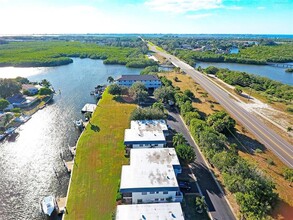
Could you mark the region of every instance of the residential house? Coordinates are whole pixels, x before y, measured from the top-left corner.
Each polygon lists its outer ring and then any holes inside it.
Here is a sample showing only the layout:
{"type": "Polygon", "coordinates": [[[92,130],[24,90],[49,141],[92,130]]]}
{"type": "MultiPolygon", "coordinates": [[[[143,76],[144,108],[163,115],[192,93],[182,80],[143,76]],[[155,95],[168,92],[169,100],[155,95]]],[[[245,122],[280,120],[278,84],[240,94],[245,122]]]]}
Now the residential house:
{"type": "Polygon", "coordinates": [[[168,134],[168,128],[165,120],[133,120],[132,122],[131,120],[131,125],[130,129],[126,129],[125,132],[124,139],[124,143],[127,147],[136,148],[161,148],[165,146],[167,142],[166,141],[166,137],[168,134]]]}
{"type": "Polygon", "coordinates": [[[38,93],[39,89],[39,88],[32,84],[24,84],[23,83],[22,88],[23,93],[25,91],[29,91],[27,92],[31,95],[36,95],[38,93]]]}
{"type": "Polygon", "coordinates": [[[155,89],[161,87],[161,85],[162,85],[160,80],[157,76],[153,75],[123,75],[118,79],[116,80],[118,84],[119,85],[123,86],[130,87],[136,82],[140,82],[144,84],[147,89],[155,89]]]}
{"type": "Polygon", "coordinates": [[[169,153],[164,149],[158,150],[160,149],[132,149],[130,156],[130,165],[126,165],[122,166],[122,170],[120,188],[124,202],[133,204],[148,203],[177,202],[182,202],[183,196],[180,190],[176,177],[176,173],[181,172],[181,168],[176,166],[180,166],[177,156],[172,156],[172,150],[169,151],[171,155],[168,156],[169,153]],[[175,173],[174,166],[177,170],[175,173]]]}
{"type": "Polygon", "coordinates": [[[180,203],[162,203],[158,204],[145,204],[123,205],[118,205],[117,207],[116,216],[116,220],[137,220],[141,219],[144,220],[160,220],[158,219],[167,220],[184,220],[184,216],[180,203]]]}

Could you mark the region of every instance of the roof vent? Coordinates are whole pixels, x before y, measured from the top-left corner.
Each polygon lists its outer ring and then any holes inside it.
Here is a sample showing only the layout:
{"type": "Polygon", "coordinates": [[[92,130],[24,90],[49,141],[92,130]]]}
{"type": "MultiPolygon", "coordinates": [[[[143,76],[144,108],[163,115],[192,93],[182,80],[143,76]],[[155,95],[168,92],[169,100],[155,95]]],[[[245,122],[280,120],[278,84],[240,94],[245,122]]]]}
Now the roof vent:
{"type": "Polygon", "coordinates": [[[143,214],[142,217],[142,219],[146,220],[146,218],[143,214]]]}
{"type": "Polygon", "coordinates": [[[172,218],[176,218],[176,216],[172,213],[170,213],[170,214],[172,218]]]}

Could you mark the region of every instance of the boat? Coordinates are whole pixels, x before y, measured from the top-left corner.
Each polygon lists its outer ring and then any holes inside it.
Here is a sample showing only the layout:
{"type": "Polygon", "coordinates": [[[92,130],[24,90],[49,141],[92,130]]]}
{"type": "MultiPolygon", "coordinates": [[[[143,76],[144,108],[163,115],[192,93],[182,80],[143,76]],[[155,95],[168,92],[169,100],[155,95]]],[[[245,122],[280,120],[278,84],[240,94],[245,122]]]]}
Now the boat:
{"type": "Polygon", "coordinates": [[[56,200],[54,196],[47,196],[43,198],[41,202],[41,208],[42,212],[46,215],[51,216],[52,214],[55,210],[58,211],[58,206],[56,200]]]}
{"type": "Polygon", "coordinates": [[[4,133],[7,135],[11,134],[17,129],[15,127],[11,127],[7,129],[4,133]]]}

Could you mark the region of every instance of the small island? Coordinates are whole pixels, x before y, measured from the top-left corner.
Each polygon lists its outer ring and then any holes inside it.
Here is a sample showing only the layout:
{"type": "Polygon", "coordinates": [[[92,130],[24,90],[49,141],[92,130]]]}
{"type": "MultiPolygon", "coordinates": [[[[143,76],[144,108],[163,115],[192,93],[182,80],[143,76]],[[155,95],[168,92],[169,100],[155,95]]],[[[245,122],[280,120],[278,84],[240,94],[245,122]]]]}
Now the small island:
{"type": "Polygon", "coordinates": [[[293,68],[289,68],[284,71],[287,73],[293,73],[293,68]]]}

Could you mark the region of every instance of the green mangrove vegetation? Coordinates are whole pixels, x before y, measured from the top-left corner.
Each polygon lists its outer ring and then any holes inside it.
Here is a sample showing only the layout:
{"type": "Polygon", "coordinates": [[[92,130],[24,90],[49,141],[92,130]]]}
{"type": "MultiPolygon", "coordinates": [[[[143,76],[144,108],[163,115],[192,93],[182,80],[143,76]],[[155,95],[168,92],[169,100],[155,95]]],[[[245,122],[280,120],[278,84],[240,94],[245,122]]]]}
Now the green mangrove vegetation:
{"type": "Polygon", "coordinates": [[[293,99],[293,86],[287,85],[277,81],[275,81],[265,77],[261,77],[253,74],[249,74],[245,72],[236,71],[232,71],[228,69],[224,69],[213,67],[215,66],[210,66],[204,70],[205,73],[217,75],[216,76],[221,79],[225,82],[231,85],[237,86],[238,89],[244,88],[248,88],[252,89],[268,98],[272,101],[284,102],[290,104],[293,99]]]}
{"type": "Polygon", "coordinates": [[[105,64],[120,64],[135,68],[141,68],[152,65],[156,65],[155,61],[147,59],[144,54],[146,52],[144,47],[139,48],[104,46],[100,46],[94,43],[69,42],[63,41],[33,41],[31,42],[10,42],[7,44],[0,45],[0,66],[38,67],[43,66],[56,66],[68,64],[73,62],[71,57],[87,58],[94,59],[103,59],[105,64]]]}

